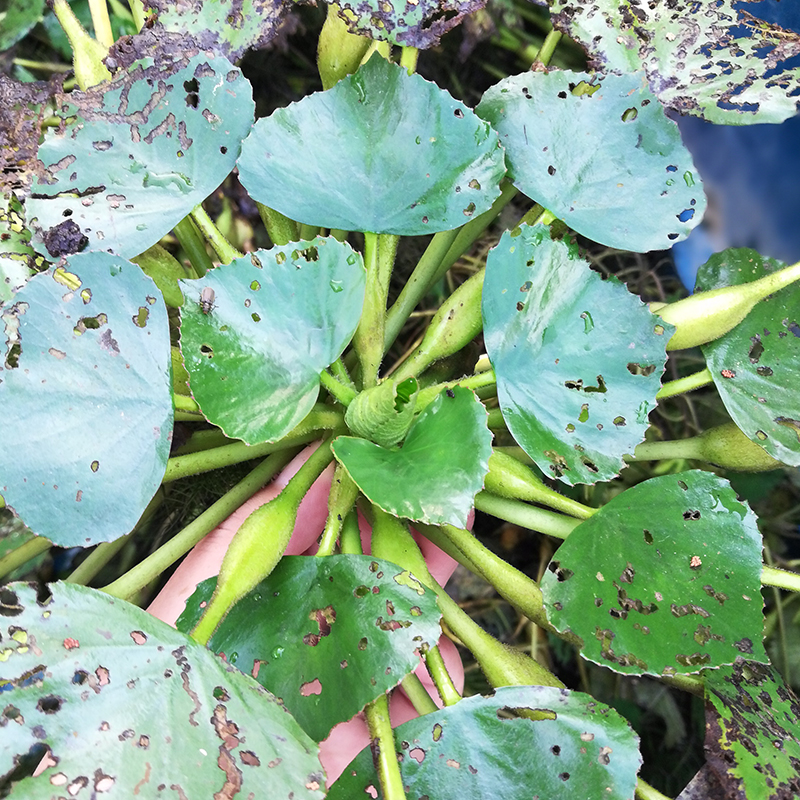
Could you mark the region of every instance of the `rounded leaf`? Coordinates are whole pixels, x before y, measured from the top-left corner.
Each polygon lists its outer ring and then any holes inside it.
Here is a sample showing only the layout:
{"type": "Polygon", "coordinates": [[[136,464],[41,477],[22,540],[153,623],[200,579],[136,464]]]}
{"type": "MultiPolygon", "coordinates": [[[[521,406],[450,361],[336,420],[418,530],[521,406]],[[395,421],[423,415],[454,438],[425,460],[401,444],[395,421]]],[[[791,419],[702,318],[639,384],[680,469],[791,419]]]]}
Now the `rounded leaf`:
{"type": "Polygon", "coordinates": [[[488,256],[483,295],[484,338],[497,378],[498,397],[506,423],[518,443],[546,474],[569,483],[592,483],[614,477],[623,465],[622,456],[631,452],[643,440],[664,368],[669,327],[651,314],[645,305],[614,278],[604,280],[579,257],[577,246],[551,239],[549,229],[542,225],[531,228],[523,225],[518,236],[506,233],[488,256]]]}
{"type": "MultiPolygon", "coordinates": [[[[441,632],[435,595],[392,564],[369,556],[343,555],[317,558],[285,556],[268,578],[235,605],[209,640],[208,647],[251,676],[277,696],[307,733],[318,742],[326,738],[333,726],[354,716],[377,697],[390,689],[419,664],[419,650],[423,644],[436,645],[441,632]]],[[[213,577],[199,585],[177,623],[178,630],[190,631],[199,620],[217,582],[213,577]]]]}
{"type": "Polygon", "coordinates": [[[514,185],[589,239],[617,248],[641,252],[666,249],[686,237],[702,218],[706,203],[700,180],[675,122],[669,119],[648,86],[644,74],[600,75],[553,70],[546,72],[530,72],[506,78],[487,91],[476,111],[499,132],[514,185]]]}
{"type": "Polygon", "coordinates": [[[242,439],[249,444],[279,440],[309,413],[319,393],[319,372],[340,356],[354,334],[361,314],[365,287],[365,272],[360,254],[332,238],[319,238],[254,252],[208,272],[202,280],[182,281],[186,301],[181,308],[181,350],[190,378],[191,391],[207,418],[230,437],[242,439]]]}
{"type": "Polygon", "coordinates": [[[238,166],[241,181],[254,199],[298,221],[319,227],[417,236],[456,228],[488,209],[499,194],[499,184],[506,171],[496,133],[470,109],[433,84],[376,55],[356,72],[325,92],[313,94],[257,122],[244,144],[238,166]]]}
{"type": "Polygon", "coordinates": [[[650,479],[619,494],[588,519],[583,521],[559,548],[540,582],[549,619],[557,630],[571,633],[582,639],[581,653],[586,658],[620,673],[674,675],[729,664],[742,654],[765,663],[767,659],[762,642],[761,539],[753,512],[737,499],[728,482],[710,473],[697,470],[650,479]]]}
{"type": "Polygon", "coordinates": [[[173,420],[169,333],[166,309],[157,287],[138,267],[117,256],[96,252],[73,256],[61,266],[33,277],[14,297],[0,317],[5,328],[5,364],[0,373],[0,402],[9,421],[0,440],[0,494],[33,531],[64,547],[85,546],[117,538],[131,531],[161,483],[169,454],[173,420]]]}

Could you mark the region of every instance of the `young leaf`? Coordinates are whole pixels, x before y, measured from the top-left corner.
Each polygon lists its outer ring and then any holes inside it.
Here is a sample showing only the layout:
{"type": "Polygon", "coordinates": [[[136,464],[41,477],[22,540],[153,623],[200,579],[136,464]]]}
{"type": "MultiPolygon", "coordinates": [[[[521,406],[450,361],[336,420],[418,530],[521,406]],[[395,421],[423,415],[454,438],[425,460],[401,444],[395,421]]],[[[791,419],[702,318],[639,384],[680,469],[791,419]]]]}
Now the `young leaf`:
{"type": "MultiPolygon", "coordinates": [[[[368,703],[391,688],[419,664],[418,650],[423,644],[436,645],[440,634],[439,613],[434,593],[403,580],[396,566],[369,556],[346,555],[321,558],[285,557],[266,580],[234,606],[209,641],[207,646],[250,675],[279,698],[305,731],[316,741],[325,739],[333,726],[354,716],[368,703]]],[[[178,630],[190,631],[198,621],[215,587],[214,577],[199,585],[177,623],[178,630]]]]}
{"type": "Polygon", "coordinates": [[[588,238],[619,249],[643,252],[670,248],[677,241],[684,239],[701,219],[707,202],[689,152],[682,143],[676,123],[669,119],[648,86],[643,73],[602,76],[555,70],[510,76],[487,91],[476,111],[499,132],[514,185],[588,238]]]}
{"type": "Polygon", "coordinates": [[[34,756],[33,767],[44,757],[43,773],[11,783],[10,798],[46,800],[56,796],[80,797],[85,788],[92,797],[127,798],[162,794],[157,787],[169,787],[174,796],[191,798],[244,796],[322,798],[324,781],[316,746],[272,695],[181,633],[131,605],[94,590],[71,584],[53,584],[51,599],[40,602],[34,585],[12,584],[0,590],[0,611],[7,621],[4,627],[3,675],[0,684],[5,706],[0,727],[0,776],[7,776],[26,755],[34,756]]]}
{"type": "Polygon", "coordinates": [[[595,66],[606,72],[629,73],[644,68],[651,86],[663,105],[683,114],[690,114],[718,124],[779,123],[796,114],[800,72],[796,67],[786,72],[780,72],[780,65],[800,53],[800,36],[767,24],[736,7],[734,0],[716,0],[711,4],[704,2],[682,3],[679,8],[672,3],[637,3],[635,8],[623,7],[615,0],[594,0],[578,3],[568,0],[550,0],[551,16],[554,26],[585,46],[595,66]]]}
{"type": "Polygon", "coordinates": [[[441,393],[419,415],[412,424],[401,448],[388,449],[363,439],[341,436],[334,440],[332,447],[336,457],[367,498],[387,512],[396,516],[434,524],[447,523],[464,528],[476,494],[482,489],[491,453],[491,434],[486,423],[488,413],[472,391],[457,387],[441,393]]]}
{"type": "Polygon", "coordinates": [[[753,512],[739,501],[727,481],[705,471],[693,471],[650,479],[621,493],[578,526],[556,552],[541,582],[548,618],[559,631],[573,633],[584,641],[580,652],[586,658],[620,673],[672,675],[733,663],[741,654],[763,662],[767,660],[762,643],[761,539],[753,512]]]}
{"type": "Polygon", "coordinates": [[[85,92],[73,92],[55,114],[63,123],[58,129],[51,129],[39,149],[42,171],[34,182],[25,209],[30,226],[36,233],[33,244],[40,252],[58,256],[86,250],[103,250],[131,258],[155,243],[223,181],[235,164],[241,142],[251,127],[254,107],[250,84],[227,59],[198,55],[176,72],[143,60],[112,82],[85,92]]]}
{"type": "Polygon", "coordinates": [[[614,278],[604,280],[579,257],[577,246],[551,239],[549,229],[542,225],[531,228],[523,225],[518,236],[506,233],[488,256],[483,296],[484,333],[487,350],[497,376],[498,396],[506,423],[519,444],[545,473],[571,484],[590,483],[615,477],[622,466],[622,457],[642,441],[666,359],[665,324],[654,317],[643,303],[614,278]]]}
{"type": "Polygon", "coordinates": [[[114,540],[132,529],[156,491],[166,470],[173,424],[169,334],[166,310],[158,288],[138,267],[117,256],[96,252],[73,256],[61,266],[33,277],[14,297],[0,317],[5,328],[4,368],[0,373],[0,402],[9,420],[0,439],[0,494],[32,530],[67,548],[114,540]]]}
{"type": "Polygon", "coordinates": [[[351,339],[360,318],[365,288],[365,272],[360,254],[332,238],[316,239],[258,251],[208,272],[203,279],[182,282],[186,299],[181,310],[181,351],[190,376],[190,389],[207,418],[230,436],[252,444],[280,439],[307,415],[319,394],[319,372],[337,359],[351,339]]]}
{"type": "Polygon", "coordinates": [[[456,228],[490,208],[499,193],[499,184],[506,170],[496,133],[469,109],[433,84],[376,55],[353,75],[345,78],[328,91],[311,95],[258,121],[244,143],[238,165],[241,179],[252,198],[300,222],[322,227],[403,235],[421,235],[456,228]]]}
{"type": "Polygon", "coordinates": [[[708,701],[705,750],[708,762],[729,797],[745,797],[749,800],[766,800],[800,796],[800,702],[773,666],[739,659],[734,665],[707,672],[705,679],[705,696],[708,701]]]}
{"type": "MultiPolygon", "coordinates": [[[[794,466],[800,465],[800,397],[797,388],[800,383],[800,284],[793,284],[757,304],[744,320],[724,336],[703,346],[707,364],[726,409],[738,426],[748,437],[781,462],[794,466]]],[[[760,256],[755,250],[729,249],[713,256],[699,270],[696,289],[705,290],[731,285],[744,285],[784,267],[780,261],[760,256]]]]}
{"type": "MultiPolygon", "coordinates": [[[[626,800],[633,797],[641,757],[638,750],[638,739],[625,719],[615,711],[582,693],[542,686],[502,687],[489,697],[473,696],[446,708],[409,721],[395,728],[395,744],[408,797],[429,797],[438,800],[484,800],[489,797],[519,798],[540,797],[550,800],[573,800],[578,797],[626,800]]],[[[365,796],[383,798],[369,748],[363,749],[328,791],[327,800],[345,800],[365,796]]]]}

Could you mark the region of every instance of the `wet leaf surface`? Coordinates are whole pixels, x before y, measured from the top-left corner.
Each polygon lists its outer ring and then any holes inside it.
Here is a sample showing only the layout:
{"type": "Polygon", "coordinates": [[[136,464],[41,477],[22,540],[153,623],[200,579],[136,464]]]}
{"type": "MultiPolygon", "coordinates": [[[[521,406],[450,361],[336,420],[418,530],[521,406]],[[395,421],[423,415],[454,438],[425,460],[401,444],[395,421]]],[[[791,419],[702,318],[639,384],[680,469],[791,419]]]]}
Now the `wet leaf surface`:
{"type": "Polygon", "coordinates": [[[666,249],[687,236],[702,218],[706,203],[700,180],[677,127],[648,88],[644,73],[601,76],[553,69],[548,72],[529,72],[506,78],[487,91],[475,111],[498,131],[514,185],[589,239],[617,248],[641,252],[666,249]]]}
{"type": "Polygon", "coordinates": [[[0,441],[0,494],[31,529],[65,548],[114,540],[132,529],[159,486],[166,467],[173,425],[169,334],[166,309],[157,287],[138,267],[119,257],[98,252],[79,255],[32,278],[2,310],[4,364],[0,374],[0,404],[14,424],[5,426],[0,441]]]}
{"type": "Polygon", "coordinates": [[[335,455],[367,498],[387,512],[396,516],[433,524],[448,523],[464,528],[476,494],[482,489],[491,450],[492,435],[487,426],[487,411],[472,391],[458,387],[442,393],[415,418],[401,447],[385,448],[364,439],[341,436],[334,440],[332,447],[335,455]]]}
{"type": "Polygon", "coordinates": [[[583,642],[581,653],[587,659],[618,672],[633,674],[683,674],[732,663],[742,654],[762,663],[768,661],[762,644],[761,539],[753,512],[737,499],[728,482],[710,473],[697,470],[650,479],[623,492],[578,526],[556,552],[541,581],[548,617],[558,631],[575,633],[583,642]]]}
{"type": "Polygon", "coordinates": [[[798,107],[797,91],[800,86],[800,68],[795,66],[783,72],[784,63],[800,53],[800,35],[762,22],[746,12],[744,3],[727,0],[717,0],[713,3],[679,0],[667,3],[641,3],[620,5],[616,0],[593,0],[589,2],[549,0],[553,25],[584,45],[592,58],[593,65],[604,71],[626,73],[644,69],[654,92],[666,107],[719,124],[779,123],[794,115],[798,107]]]}
{"type": "MultiPolygon", "coordinates": [[[[776,459],[792,466],[800,465],[800,371],[800,286],[793,284],[758,303],[743,321],[723,337],[702,347],[718,391],[729,414],[743,432],[776,459]]],[[[759,255],[756,251],[743,248],[727,250],[714,256],[699,269],[696,290],[705,290],[751,282],[785,266],[782,262],[759,255]]]]}
{"type": "Polygon", "coordinates": [[[178,71],[174,65],[155,66],[149,61],[140,62],[111,83],[83,92],[72,92],[56,112],[62,127],[49,131],[38,151],[43,169],[34,182],[26,206],[27,220],[36,233],[33,244],[40,252],[56,256],[88,250],[104,250],[131,258],[155,243],[220,184],[234,167],[241,143],[251,127],[254,107],[249,83],[227,59],[197,55],[178,71]]]}
{"type": "Polygon", "coordinates": [[[190,376],[190,390],[208,419],[230,436],[252,444],[280,439],[307,415],[319,394],[319,372],[333,362],[347,346],[358,324],[364,299],[365,273],[361,257],[346,244],[328,237],[258,251],[208,272],[203,279],[181,282],[186,299],[181,309],[181,352],[190,376]]]}
{"type": "Polygon", "coordinates": [[[499,184],[506,171],[496,133],[470,109],[433,84],[375,55],[368,63],[326,92],[316,93],[257,122],[250,136],[245,140],[238,165],[241,181],[252,198],[300,222],[328,228],[405,235],[419,235],[457,228],[488,209],[499,194],[499,184]]]}
{"type": "Polygon", "coordinates": [[[800,701],[773,666],[742,660],[731,666],[710,672],[705,677],[705,697],[712,708],[707,707],[706,756],[716,778],[732,798],[747,800],[789,800],[800,796],[800,701]]]}
{"type": "MultiPolygon", "coordinates": [[[[395,565],[367,556],[343,555],[320,558],[285,557],[268,579],[235,605],[209,641],[209,648],[250,675],[278,697],[303,728],[316,742],[326,738],[333,725],[351,718],[367,704],[391,688],[419,664],[418,650],[424,643],[435,646],[441,633],[435,596],[395,565]]],[[[190,631],[199,620],[217,581],[213,578],[199,585],[177,623],[178,630],[190,631]]]]}
{"type": "MultiPolygon", "coordinates": [[[[641,758],[638,751],[638,738],[619,714],[585,694],[547,687],[505,687],[489,697],[472,696],[450,707],[404,723],[393,731],[407,797],[429,797],[438,800],[484,800],[489,797],[539,797],[551,800],[574,800],[579,797],[624,800],[632,799],[641,758]],[[524,713],[538,718],[524,718],[524,713]]],[[[349,800],[356,797],[383,797],[369,747],[355,758],[328,792],[328,800],[349,800]]]]}
{"type": "Polygon", "coordinates": [[[623,466],[622,456],[632,452],[644,437],[664,367],[669,329],[615,278],[604,280],[579,256],[577,246],[551,239],[549,229],[541,225],[531,228],[524,225],[516,238],[507,232],[488,256],[483,295],[484,338],[497,377],[498,397],[507,424],[515,439],[546,474],[571,484],[592,483],[614,477],[623,466]]]}
{"type": "Polygon", "coordinates": [[[97,591],[70,584],[53,584],[51,600],[39,603],[34,585],[12,584],[0,590],[2,629],[0,688],[4,701],[0,729],[0,776],[6,776],[27,753],[35,754],[34,765],[44,756],[46,768],[38,777],[27,777],[11,785],[9,797],[30,800],[87,796],[109,798],[156,797],[167,793],[184,798],[271,797],[322,798],[324,781],[316,746],[272,695],[181,633],[131,605],[97,591]]]}

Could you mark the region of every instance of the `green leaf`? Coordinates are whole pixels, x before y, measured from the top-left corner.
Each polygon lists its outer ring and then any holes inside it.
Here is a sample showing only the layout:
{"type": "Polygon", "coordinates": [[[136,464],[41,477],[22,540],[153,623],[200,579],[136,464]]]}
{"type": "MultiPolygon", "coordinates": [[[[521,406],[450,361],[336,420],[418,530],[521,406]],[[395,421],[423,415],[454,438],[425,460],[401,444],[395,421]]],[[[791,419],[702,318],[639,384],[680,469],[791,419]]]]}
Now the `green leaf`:
{"type": "Polygon", "coordinates": [[[701,220],[707,202],[689,152],[683,146],[677,124],[668,118],[647,85],[644,74],[593,76],[587,73],[552,70],[548,72],[530,72],[506,78],[486,92],[476,112],[498,130],[514,185],[586,237],[616,248],[641,252],[667,249],[687,235],[701,220]]]}
{"type": "Polygon", "coordinates": [[[0,318],[5,328],[5,363],[0,375],[0,402],[7,420],[0,443],[0,494],[32,530],[67,548],[114,540],[132,529],[163,479],[169,452],[173,420],[170,372],[170,344],[166,309],[158,289],[136,266],[116,256],[97,252],[74,256],[62,266],[34,276],[15,296],[0,318]]]}
{"type": "Polygon", "coordinates": [[[767,24],[736,7],[735,0],[717,0],[712,4],[704,2],[683,3],[678,10],[671,3],[643,3],[621,6],[617,0],[594,0],[578,3],[568,0],[549,0],[553,25],[585,46],[595,66],[605,72],[633,72],[644,68],[652,88],[663,105],[682,114],[690,114],[718,124],[781,123],[797,112],[797,91],[800,86],[800,67],[780,72],[781,65],[800,53],[800,39],[795,34],[767,24]]]}
{"type": "Polygon", "coordinates": [[[492,436],[487,426],[487,411],[472,391],[458,387],[441,393],[415,419],[401,447],[388,449],[363,439],[342,436],[334,440],[332,446],[335,456],[368,499],[387,512],[396,516],[432,524],[448,523],[464,528],[476,494],[481,490],[488,467],[492,436]]]}
{"type": "MultiPolygon", "coordinates": [[[[800,286],[793,284],[758,303],[743,321],[723,337],[702,347],[707,364],[726,409],[741,430],[775,459],[792,466],[800,466],[800,396],[796,388],[800,385],[800,286]]],[[[761,256],[754,250],[732,248],[713,256],[699,269],[696,290],[705,290],[748,283],[784,267],[782,262],[761,256]]]]}
{"type": "Polygon", "coordinates": [[[278,0],[204,0],[200,2],[176,3],[172,0],[144,0],[145,11],[154,11],[157,16],[156,28],[190,36],[204,49],[226,57],[233,62],[241,58],[247,49],[264,47],[276,36],[286,11],[285,4],[278,0]]]}
{"type": "Polygon", "coordinates": [[[40,776],[25,778],[11,785],[10,797],[34,800],[79,796],[87,786],[91,796],[114,798],[154,797],[162,793],[157,787],[169,787],[173,796],[191,798],[246,796],[322,798],[323,775],[317,756],[317,747],[273,696],[184,635],[132,605],[94,590],[72,584],[54,584],[50,600],[38,600],[35,585],[11,584],[0,593],[9,634],[3,641],[3,675],[0,685],[5,707],[0,728],[0,775],[7,775],[26,754],[34,756],[33,766],[47,753],[46,768],[40,776]]]}
{"type": "Polygon", "coordinates": [[[0,27],[0,51],[6,51],[23,38],[42,18],[44,7],[44,0],[9,0],[4,4],[5,8],[0,27]]]}
{"type": "Polygon", "coordinates": [[[705,667],[719,667],[744,654],[759,661],[767,661],[762,642],[761,539],[753,512],[737,499],[728,482],[710,473],[697,470],[650,479],[619,494],[576,528],[557,551],[540,583],[550,621],[561,632],[569,631],[582,639],[581,653],[587,659],[621,673],[667,675],[696,672],[705,667]]]}
{"type": "Polygon", "coordinates": [[[44,169],[34,182],[25,208],[30,226],[35,232],[34,247],[55,256],[85,250],[103,250],[131,258],[156,242],[221,183],[234,166],[242,140],[252,125],[253,109],[250,84],[228,60],[197,55],[176,73],[143,60],[112,82],[84,92],[73,92],[55,114],[64,121],[63,128],[49,131],[38,153],[44,169]]]}
{"type": "Polygon", "coordinates": [[[488,209],[498,195],[505,168],[497,134],[468,108],[435,85],[374,54],[368,63],[327,91],[312,95],[257,122],[244,144],[238,165],[241,181],[256,200],[300,222],[328,228],[415,236],[456,228],[488,209]]]}
{"type": "MultiPolygon", "coordinates": [[[[619,713],[582,693],[541,686],[499,688],[491,697],[473,696],[454,705],[399,725],[394,732],[404,785],[409,798],[428,797],[438,800],[484,800],[490,797],[518,798],[539,797],[549,800],[573,800],[578,797],[626,800],[633,797],[640,760],[637,737],[619,713]]],[[[329,790],[327,800],[350,800],[364,795],[380,799],[382,795],[369,748],[364,748],[329,790]]]]}
{"type": "MultiPolygon", "coordinates": [[[[395,565],[367,556],[344,555],[319,558],[285,557],[267,579],[234,606],[207,644],[278,697],[302,727],[316,742],[325,739],[333,726],[354,716],[367,704],[391,688],[419,664],[418,650],[423,644],[436,645],[441,632],[435,595],[416,583],[412,587],[395,565]]],[[[199,585],[177,623],[178,630],[190,631],[199,620],[205,604],[210,600],[217,579],[212,578],[199,585]]]]}
{"type": "Polygon", "coordinates": [[[227,436],[241,439],[250,444],[279,440],[309,413],[319,393],[319,372],[340,356],[356,330],[362,309],[365,287],[365,272],[360,254],[332,238],[320,238],[258,251],[208,272],[203,279],[182,282],[186,299],[181,310],[181,351],[190,377],[190,389],[208,419],[223,429],[227,436]],[[205,310],[201,305],[204,289],[211,303],[205,310]]]}
{"type": "Polygon", "coordinates": [[[644,304],[613,277],[604,280],[579,257],[577,246],[552,240],[547,226],[522,227],[518,236],[506,233],[488,256],[483,296],[484,337],[497,378],[498,396],[506,423],[517,441],[544,473],[573,485],[614,478],[622,466],[622,456],[632,452],[644,437],[666,359],[667,326],[652,315],[644,304]]]}
{"type": "Polygon", "coordinates": [[[716,713],[707,707],[707,734],[705,746],[707,760],[728,796],[759,800],[797,797],[800,793],[800,701],[773,666],[740,659],[735,665],[707,673],[705,677],[705,697],[716,713]]]}
{"type": "Polygon", "coordinates": [[[42,265],[43,259],[34,252],[29,243],[31,236],[30,231],[26,229],[21,214],[21,206],[14,198],[0,197],[0,305],[6,303],[18,289],[22,287],[35,271],[35,267],[42,265]]]}

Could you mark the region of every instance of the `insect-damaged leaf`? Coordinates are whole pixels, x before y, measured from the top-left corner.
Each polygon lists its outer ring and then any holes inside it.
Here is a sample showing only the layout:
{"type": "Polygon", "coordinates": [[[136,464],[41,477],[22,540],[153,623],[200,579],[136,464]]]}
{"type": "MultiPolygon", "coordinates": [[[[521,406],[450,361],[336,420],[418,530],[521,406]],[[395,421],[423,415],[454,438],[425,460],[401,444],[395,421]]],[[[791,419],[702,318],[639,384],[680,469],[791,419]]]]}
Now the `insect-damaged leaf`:
{"type": "Polygon", "coordinates": [[[30,232],[25,228],[19,203],[13,198],[0,197],[0,305],[6,303],[18,289],[22,287],[35,272],[35,268],[44,264],[44,259],[36,254],[30,246],[30,232]]]}
{"type": "Polygon", "coordinates": [[[385,448],[364,439],[340,436],[331,444],[334,454],[366,497],[385,511],[396,516],[433,524],[447,523],[464,528],[477,493],[482,489],[490,455],[492,435],[487,426],[487,411],[471,390],[457,387],[441,393],[414,420],[400,448],[385,448]]]}
{"type": "Polygon", "coordinates": [[[499,184],[506,171],[497,134],[468,107],[417,74],[409,75],[405,69],[374,54],[368,63],[327,91],[314,94],[257,122],[246,141],[238,164],[241,181],[254,199],[302,223],[329,228],[417,236],[456,228],[488,209],[499,194],[499,184]]]}
{"type": "MultiPolygon", "coordinates": [[[[702,347],[716,387],[729,414],[744,433],[776,459],[792,466],[800,465],[800,379],[800,285],[795,283],[759,302],[742,322],[724,336],[702,347]]],[[[785,266],[782,262],[761,256],[751,249],[729,249],[713,256],[699,269],[696,290],[709,290],[731,285],[742,285],[770,274],[785,266]]]]}
{"type": "Polygon", "coordinates": [[[652,479],[626,490],[581,523],[558,549],[541,582],[549,619],[560,632],[570,631],[583,640],[582,656],[620,673],[665,675],[688,673],[732,663],[742,654],[764,663],[767,659],[762,643],[761,539],[753,512],[737,499],[728,482],[710,473],[697,470],[652,479]]]}
{"type": "Polygon", "coordinates": [[[800,53],[800,35],[766,24],[750,15],[733,0],[716,0],[712,3],[681,0],[669,2],[619,4],[618,0],[596,0],[576,2],[569,0],[550,0],[551,16],[554,26],[585,46],[595,67],[607,72],[629,73],[645,68],[652,89],[666,107],[720,124],[780,123],[794,115],[798,107],[797,91],[800,86],[800,69],[796,66],[781,73],[782,64],[800,53]]]}
{"type": "Polygon", "coordinates": [[[726,791],[726,797],[754,800],[787,800],[800,796],[800,702],[773,666],[739,659],[734,665],[707,672],[705,679],[705,697],[708,702],[705,749],[709,765],[726,791]]]}
{"type": "Polygon", "coordinates": [[[86,250],[102,250],[132,257],[156,242],[223,181],[235,164],[241,142],[252,124],[254,106],[249,83],[227,59],[198,55],[176,73],[173,66],[154,66],[150,60],[140,62],[109,84],[70,94],[55,115],[63,122],[59,129],[49,131],[39,149],[42,171],[33,184],[26,205],[27,218],[36,235],[33,244],[41,252],[57,256],[86,250]]]}
{"type": "MultiPolygon", "coordinates": [[[[394,729],[394,740],[408,797],[429,797],[438,800],[484,800],[489,797],[519,798],[539,797],[551,800],[573,800],[578,797],[629,800],[633,795],[641,760],[637,737],[619,713],[582,693],[541,686],[499,688],[491,697],[473,696],[444,709],[410,721],[394,729]]],[[[359,797],[383,798],[369,747],[357,756],[330,789],[327,800],[348,800],[359,797]]]]}
{"type": "Polygon", "coordinates": [[[669,330],[615,278],[603,280],[579,257],[577,246],[552,240],[547,226],[522,227],[518,236],[506,233],[488,256],[483,295],[484,338],[497,378],[498,396],[506,423],[517,441],[544,473],[571,483],[592,483],[614,477],[623,465],[622,457],[642,441],[664,368],[669,330]]]}
{"type": "MultiPolygon", "coordinates": [[[[439,614],[435,596],[394,565],[368,556],[344,555],[321,558],[285,557],[267,579],[234,606],[207,644],[280,698],[309,736],[319,741],[325,738],[333,726],[354,716],[367,704],[391,688],[419,664],[418,650],[424,644],[435,645],[440,635],[439,614]]],[[[209,601],[217,579],[212,578],[199,585],[177,623],[178,630],[190,631],[202,616],[201,604],[209,601]]]]}
{"type": "Polygon", "coordinates": [[[39,602],[34,585],[12,584],[0,590],[0,615],[3,619],[3,669],[0,684],[4,705],[0,721],[0,782],[27,753],[34,757],[32,768],[44,756],[43,773],[11,783],[10,798],[49,800],[55,796],[116,798],[155,797],[167,786],[174,797],[271,797],[322,798],[324,781],[316,746],[272,695],[198,644],[138,608],[100,592],[72,584],[53,584],[51,600],[39,602]]]}
{"type": "Polygon", "coordinates": [[[647,85],[644,73],[603,76],[553,70],[546,72],[530,72],[506,78],[486,92],[476,111],[499,132],[514,185],[588,238],[616,248],[642,252],[669,248],[685,237],[702,218],[706,202],[691,156],[682,143],[676,123],[669,119],[647,85]]]}
{"type": "Polygon", "coordinates": [[[0,494],[33,531],[66,548],[114,540],[132,529],[161,483],[168,459],[173,420],[168,320],[163,300],[155,284],[136,266],[119,257],[97,252],[78,255],[32,278],[2,310],[4,366],[0,373],[0,404],[14,424],[5,425],[0,443],[0,494]]]}
{"type": "Polygon", "coordinates": [[[319,372],[337,359],[351,339],[360,319],[364,296],[365,272],[360,254],[332,238],[320,238],[258,251],[208,272],[202,280],[181,282],[186,298],[181,310],[181,350],[190,378],[190,388],[206,417],[229,435],[251,444],[280,439],[307,415],[319,394],[319,372]],[[200,307],[204,289],[212,289],[204,307],[200,307]]]}

